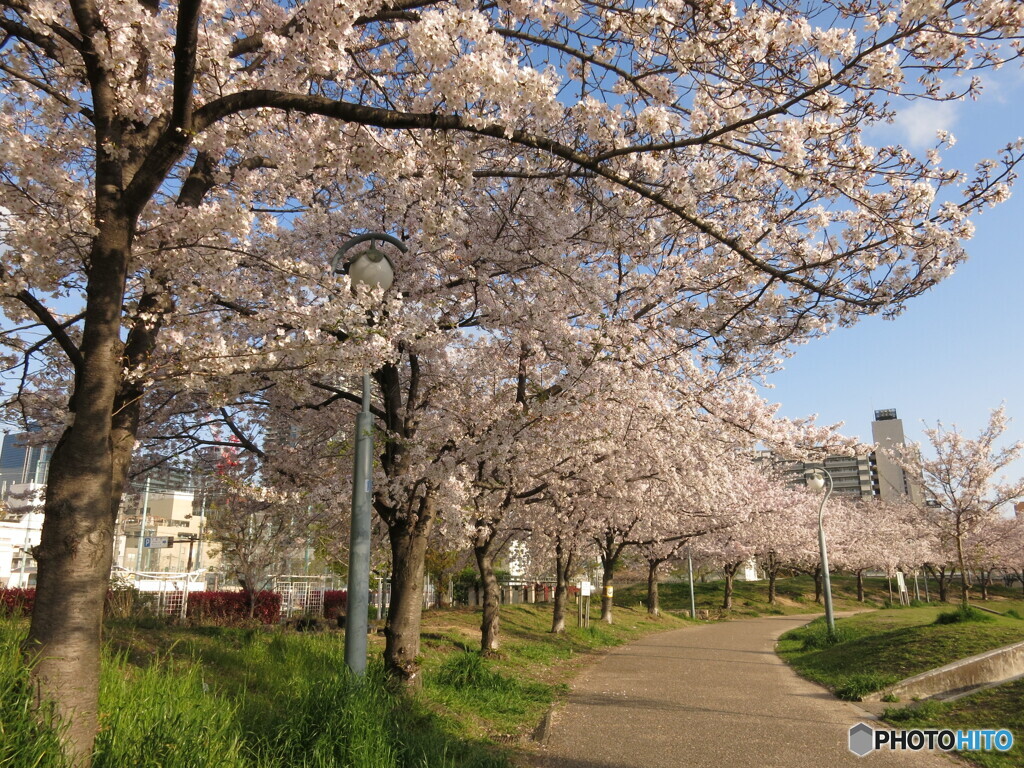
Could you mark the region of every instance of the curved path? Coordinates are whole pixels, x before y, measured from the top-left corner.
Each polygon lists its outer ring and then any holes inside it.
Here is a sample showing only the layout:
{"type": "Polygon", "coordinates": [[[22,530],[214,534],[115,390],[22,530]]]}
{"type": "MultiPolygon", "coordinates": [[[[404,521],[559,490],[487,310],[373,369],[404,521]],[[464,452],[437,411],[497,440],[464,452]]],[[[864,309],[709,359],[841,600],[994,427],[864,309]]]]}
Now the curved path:
{"type": "Polygon", "coordinates": [[[854,704],[837,700],[822,688],[797,676],[772,651],[779,635],[808,621],[812,617],[772,617],[726,622],[657,634],[617,649],[577,678],[567,704],[554,713],[543,746],[526,760],[534,768],[824,768],[854,766],[861,768],[953,768],[964,763],[941,753],[882,751],[859,758],[848,751],[848,729],[860,721],[872,723],[872,716],[854,704]]]}

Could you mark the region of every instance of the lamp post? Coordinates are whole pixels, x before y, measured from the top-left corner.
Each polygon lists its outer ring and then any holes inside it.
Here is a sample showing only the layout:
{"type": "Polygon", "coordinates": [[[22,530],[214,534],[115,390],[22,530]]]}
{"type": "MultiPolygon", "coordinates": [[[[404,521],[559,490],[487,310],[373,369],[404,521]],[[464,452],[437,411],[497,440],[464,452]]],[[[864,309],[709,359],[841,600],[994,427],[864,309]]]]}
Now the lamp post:
{"type": "MultiPolygon", "coordinates": [[[[367,660],[368,606],[372,505],[373,418],[370,412],[370,373],[364,372],[362,378],[362,406],[356,422],[356,436],[353,478],[351,526],[345,636],[345,663],[356,677],[364,677],[367,660]]],[[[401,240],[383,233],[369,233],[351,238],[342,245],[331,260],[332,273],[347,272],[353,284],[389,289],[393,281],[394,272],[391,260],[373,245],[375,241],[389,242],[405,254],[407,248],[401,240]],[[354,246],[370,240],[370,249],[359,252],[346,263],[345,255],[354,246]]]]}
{"type": "Polygon", "coordinates": [[[693,578],[692,557],[692,548],[688,546],[687,549],[688,575],[690,602],[691,619],[695,620],[697,619],[695,603],[695,599],[693,578]]]}
{"type": "Polygon", "coordinates": [[[825,537],[823,526],[823,511],[825,503],[833,491],[833,479],[828,471],[822,468],[811,470],[806,477],[808,487],[818,492],[825,490],[820,503],[818,515],[818,534],[820,557],[822,572],[826,621],[830,638],[835,636],[835,625],[825,537]]]}

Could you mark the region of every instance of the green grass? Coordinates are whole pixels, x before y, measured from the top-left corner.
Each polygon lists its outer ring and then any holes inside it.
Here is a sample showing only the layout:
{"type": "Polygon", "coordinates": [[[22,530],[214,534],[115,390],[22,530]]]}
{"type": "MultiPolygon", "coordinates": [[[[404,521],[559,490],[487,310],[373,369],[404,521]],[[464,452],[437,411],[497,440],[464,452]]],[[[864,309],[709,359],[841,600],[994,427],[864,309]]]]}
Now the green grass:
{"type": "MultiPolygon", "coordinates": [[[[983,614],[986,618],[983,622],[969,621],[938,623],[937,619],[946,605],[885,610],[839,619],[836,626],[843,641],[831,646],[817,642],[812,638],[823,632],[821,619],[785,634],[780,639],[777,650],[803,676],[827,686],[841,696],[855,699],[903,679],[950,662],[1024,639],[1024,622],[1012,617],[983,614]]],[[[1004,609],[1015,605],[1006,601],[1004,609]]]]}
{"type": "MultiPolygon", "coordinates": [[[[180,627],[159,623],[108,622],[101,686],[101,727],[96,746],[94,768],[509,768],[509,745],[533,731],[551,704],[566,693],[566,682],[586,659],[608,647],[651,632],[685,625],[673,617],[653,619],[641,612],[620,610],[614,627],[595,623],[589,630],[571,626],[564,635],[550,635],[550,606],[522,605],[502,607],[503,644],[496,656],[485,658],[476,651],[480,613],[468,610],[428,612],[424,619],[422,689],[396,693],[385,682],[381,661],[372,662],[365,681],[352,680],[344,662],[342,632],[304,633],[248,628],[180,627]]],[[[28,706],[30,686],[17,649],[27,627],[25,620],[0,620],[0,768],[63,768],[54,729],[38,726],[28,706]]],[[[370,653],[380,649],[380,638],[373,637],[370,653]]]]}
{"type": "Polygon", "coordinates": [[[912,728],[931,728],[960,730],[977,729],[1009,729],[1015,736],[1014,746],[1007,752],[965,752],[960,755],[985,768],[1018,768],[1024,764],[1024,708],[1020,705],[1024,698],[1024,680],[1019,680],[967,696],[951,703],[923,702],[917,706],[886,709],[882,717],[897,727],[912,728]]]}
{"type": "MultiPolygon", "coordinates": [[[[695,602],[698,610],[707,610],[714,618],[741,618],[765,615],[788,615],[823,612],[823,606],[814,601],[814,580],[809,574],[785,578],[777,580],[777,599],[775,605],[767,601],[767,581],[749,582],[738,580],[734,581],[733,608],[723,611],[724,580],[694,583],[695,602]]],[[[856,578],[851,576],[836,573],[832,578],[833,603],[836,611],[875,609],[883,607],[889,595],[885,578],[865,578],[865,603],[856,600],[856,578]]],[[[659,601],[661,610],[678,613],[690,610],[689,586],[685,579],[662,583],[659,587],[659,601]]],[[[616,588],[615,601],[617,606],[637,606],[646,600],[647,589],[646,582],[616,588]]]]}
{"type": "Polygon", "coordinates": [[[24,636],[24,623],[0,617],[0,765],[4,768],[64,768],[65,764],[59,753],[59,742],[55,728],[41,726],[30,709],[31,689],[28,673],[21,660],[19,645],[24,636]]]}
{"type": "Polygon", "coordinates": [[[939,625],[969,622],[980,623],[990,623],[996,621],[996,615],[981,611],[969,605],[961,605],[954,610],[940,613],[936,618],[935,623],[939,625]]]}

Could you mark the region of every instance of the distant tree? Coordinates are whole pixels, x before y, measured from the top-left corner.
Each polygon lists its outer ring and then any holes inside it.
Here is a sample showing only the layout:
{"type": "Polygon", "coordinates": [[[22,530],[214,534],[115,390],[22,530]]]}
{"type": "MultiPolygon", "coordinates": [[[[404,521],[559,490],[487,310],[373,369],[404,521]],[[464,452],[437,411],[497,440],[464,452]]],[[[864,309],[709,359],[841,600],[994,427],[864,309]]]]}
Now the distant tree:
{"type": "Polygon", "coordinates": [[[962,578],[962,602],[967,605],[972,584],[969,568],[970,546],[984,542],[985,529],[997,521],[1000,509],[1024,496],[1024,478],[1008,483],[999,482],[999,473],[1015,461],[1024,449],[1022,441],[1000,449],[996,445],[1009,423],[1003,406],[992,411],[987,425],[975,440],[964,437],[955,426],[946,431],[940,423],[933,429],[924,430],[935,458],[924,459],[919,443],[891,451],[894,460],[914,478],[921,477],[928,502],[921,508],[921,523],[931,528],[940,540],[947,540],[952,544],[956,563],[962,578]]]}

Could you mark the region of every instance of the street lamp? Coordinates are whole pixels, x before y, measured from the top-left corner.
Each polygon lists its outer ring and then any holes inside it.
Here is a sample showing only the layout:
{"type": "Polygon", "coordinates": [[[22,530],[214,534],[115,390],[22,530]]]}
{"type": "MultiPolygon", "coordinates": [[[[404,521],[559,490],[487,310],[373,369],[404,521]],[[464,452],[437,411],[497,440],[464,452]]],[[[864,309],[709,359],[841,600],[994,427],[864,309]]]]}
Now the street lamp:
{"type": "Polygon", "coordinates": [[[818,535],[825,604],[826,621],[830,638],[835,637],[835,624],[825,537],[823,526],[823,511],[825,503],[833,491],[833,479],[828,471],[822,468],[810,470],[806,477],[807,486],[817,492],[825,491],[820,503],[818,515],[818,535]]]}
{"type": "MultiPolygon", "coordinates": [[[[364,371],[362,379],[362,406],[356,422],[356,440],[353,479],[350,545],[345,637],[345,662],[356,677],[365,676],[367,657],[368,607],[372,506],[372,490],[373,418],[370,412],[370,373],[364,371]]],[[[359,284],[370,287],[380,287],[385,291],[391,286],[394,276],[393,264],[388,256],[376,248],[375,241],[389,242],[405,254],[407,247],[401,240],[383,233],[369,233],[351,238],[341,245],[331,261],[332,273],[347,272],[353,285],[359,284]],[[353,246],[370,241],[370,247],[345,262],[345,256],[353,246]]]]}

